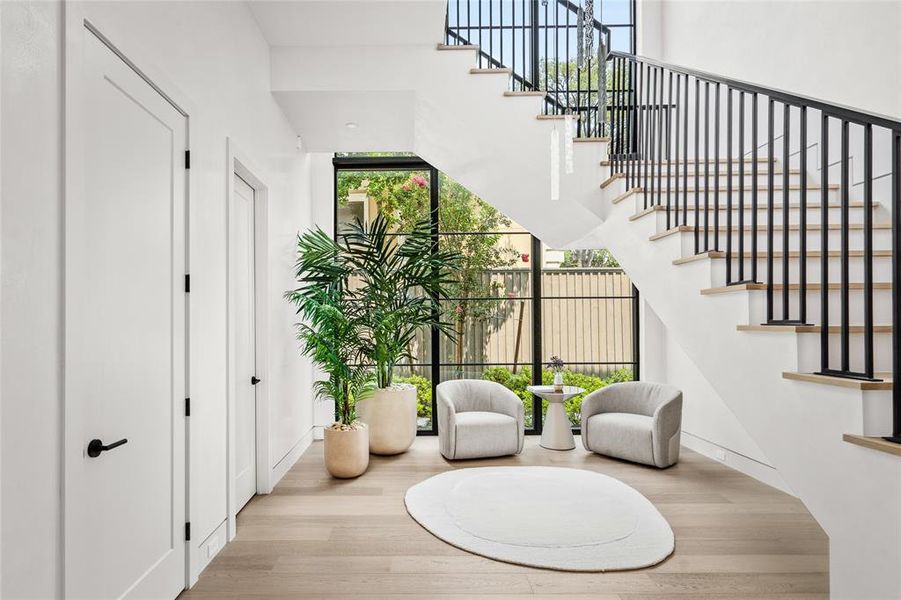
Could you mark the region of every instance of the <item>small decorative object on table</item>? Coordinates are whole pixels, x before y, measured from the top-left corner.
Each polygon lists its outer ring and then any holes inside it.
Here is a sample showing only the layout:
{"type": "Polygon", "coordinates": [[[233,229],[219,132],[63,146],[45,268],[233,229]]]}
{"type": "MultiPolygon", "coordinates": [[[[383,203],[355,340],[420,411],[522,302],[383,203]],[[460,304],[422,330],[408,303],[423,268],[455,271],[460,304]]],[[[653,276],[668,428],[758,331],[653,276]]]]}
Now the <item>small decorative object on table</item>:
{"type": "Polygon", "coordinates": [[[547,364],[547,368],[551,369],[554,373],[554,378],[553,383],[555,392],[562,392],[564,383],[563,378],[563,372],[565,365],[564,361],[559,356],[552,356],[547,364]]]}

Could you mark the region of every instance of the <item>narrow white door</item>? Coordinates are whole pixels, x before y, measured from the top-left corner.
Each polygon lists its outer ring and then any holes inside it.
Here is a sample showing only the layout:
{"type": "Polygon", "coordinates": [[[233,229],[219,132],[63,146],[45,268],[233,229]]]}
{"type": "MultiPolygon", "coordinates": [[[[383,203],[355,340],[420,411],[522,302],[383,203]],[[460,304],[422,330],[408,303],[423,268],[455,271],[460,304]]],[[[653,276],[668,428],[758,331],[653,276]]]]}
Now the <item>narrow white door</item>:
{"type": "Polygon", "coordinates": [[[184,587],[186,567],[185,516],[185,443],[186,435],[185,288],[186,118],[95,36],[84,32],[83,69],[77,82],[79,114],[71,125],[78,132],[71,178],[76,181],[66,199],[66,315],[65,368],[66,390],[65,582],[67,598],[175,598],[184,587]]]}
{"type": "Polygon", "coordinates": [[[236,442],[235,486],[236,492],[236,513],[256,494],[256,379],[255,290],[254,263],[255,258],[254,219],[254,189],[239,176],[234,175],[234,242],[235,246],[233,272],[235,287],[235,335],[236,401],[235,412],[236,442]]]}

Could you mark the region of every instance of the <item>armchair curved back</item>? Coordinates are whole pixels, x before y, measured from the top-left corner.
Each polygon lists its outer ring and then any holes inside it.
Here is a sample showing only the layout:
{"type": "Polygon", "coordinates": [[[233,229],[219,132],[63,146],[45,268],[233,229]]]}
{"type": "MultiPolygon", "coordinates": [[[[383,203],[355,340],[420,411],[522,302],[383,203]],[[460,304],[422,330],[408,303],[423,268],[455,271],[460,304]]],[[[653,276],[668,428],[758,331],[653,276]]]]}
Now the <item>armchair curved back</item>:
{"type": "Polygon", "coordinates": [[[436,388],[438,404],[444,403],[456,413],[475,411],[494,412],[508,415],[516,419],[523,410],[521,400],[515,393],[498,383],[485,380],[462,379],[442,382],[436,388]]]}
{"type": "Polygon", "coordinates": [[[666,384],[638,381],[612,384],[591,393],[583,399],[583,412],[588,404],[593,414],[612,412],[638,414],[653,417],[659,408],[668,403],[681,399],[682,393],[678,388],[666,384]]]}

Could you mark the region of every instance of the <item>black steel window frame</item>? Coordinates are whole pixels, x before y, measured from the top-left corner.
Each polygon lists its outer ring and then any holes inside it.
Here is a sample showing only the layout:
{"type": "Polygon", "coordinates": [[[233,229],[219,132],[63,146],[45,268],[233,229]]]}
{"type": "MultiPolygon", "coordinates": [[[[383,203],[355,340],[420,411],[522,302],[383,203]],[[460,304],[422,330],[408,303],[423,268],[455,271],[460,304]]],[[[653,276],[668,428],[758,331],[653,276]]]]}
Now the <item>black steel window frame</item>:
{"type": "MultiPolygon", "coordinates": [[[[613,365],[632,366],[634,381],[640,378],[639,331],[639,290],[632,284],[632,295],[600,296],[543,296],[541,287],[542,275],[542,242],[529,232],[439,232],[438,212],[439,208],[439,171],[418,156],[337,156],[333,158],[334,173],[333,186],[333,235],[337,240],[338,230],[338,179],[341,171],[425,171],[429,173],[431,230],[433,249],[437,250],[440,237],[448,235],[490,235],[494,233],[508,235],[528,235],[531,240],[531,294],[513,300],[528,300],[530,304],[532,353],[530,364],[532,371],[532,385],[542,384],[542,300],[577,300],[584,299],[607,300],[632,300],[632,362],[570,362],[574,365],[613,365]]],[[[478,366],[509,366],[509,363],[447,363],[441,361],[441,347],[442,341],[439,330],[433,328],[431,332],[431,363],[416,362],[413,366],[430,367],[432,399],[432,410],[431,429],[418,429],[417,435],[437,435],[437,405],[436,388],[439,382],[442,368],[478,366]]],[[[541,400],[533,396],[532,407],[532,428],[526,429],[527,435],[540,435],[542,431],[543,413],[541,400]]],[[[579,434],[579,427],[573,427],[574,434],[579,434]]],[[[490,298],[502,301],[508,298],[490,298]]]]}

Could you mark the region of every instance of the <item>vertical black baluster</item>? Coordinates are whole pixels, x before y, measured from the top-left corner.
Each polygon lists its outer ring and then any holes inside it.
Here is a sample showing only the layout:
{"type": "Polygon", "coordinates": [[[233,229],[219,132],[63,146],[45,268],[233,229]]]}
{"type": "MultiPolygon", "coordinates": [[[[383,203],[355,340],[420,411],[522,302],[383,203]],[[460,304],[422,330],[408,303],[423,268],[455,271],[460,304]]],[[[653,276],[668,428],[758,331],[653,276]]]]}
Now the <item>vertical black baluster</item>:
{"type": "MultiPolygon", "coordinates": [[[[738,275],[739,281],[745,281],[744,257],[745,223],[745,206],[744,159],[744,130],[745,108],[745,92],[741,91],[739,95],[739,120],[738,143],[738,187],[739,191],[738,214],[738,253],[739,257],[738,275]]],[[[751,233],[756,236],[756,231],[751,233]]]]}
{"type": "Polygon", "coordinates": [[[517,51],[515,14],[516,16],[516,0],[511,1],[511,46],[512,62],[511,66],[513,73],[513,77],[510,79],[514,90],[516,86],[516,65],[517,51]]]}
{"type": "Polygon", "coordinates": [[[633,110],[637,131],[633,149],[635,153],[635,158],[633,168],[634,177],[632,187],[640,187],[642,174],[641,165],[641,154],[643,130],[643,124],[641,118],[642,91],[644,86],[643,75],[644,70],[642,65],[636,61],[630,61],[630,68],[633,70],[638,67],[637,80],[637,87],[634,95],[635,103],[633,110]]]}
{"type": "MultiPolygon", "coordinates": [[[[659,96],[657,99],[657,129],[658,133],[657,140],[656,162],[658,166],[657,171],[659,176],[656,205],[662,206],[663,179],[662,156],[662,147],[664,139],[663,122],[664,76],[663,68],[658,68],[659,73],[660,85],[659,96]]],[[[667,180],[667,186],[670,184],[667,180]]]]}
{"type": "Polygon", "coordinates": [[[641,141],[641,148],[643,156],[643,163],[642,167],[643,175],[643,180],[642,193],[644,200],[644,208],[648,208],[648,203],[647,196],[649,188],[648,173],[648,141],[650,137],[649,133],[650,124],[648,118],[648,114],[650,83],[650,67],[641,62],[641,69],[645,72],[644,97],[641,116],[643,123],[643,138],[641,141]]]}
{"type": "Polygon", "coordinates": [[[700,81],[696,77],[695,82],[695,109],[694,130],[695,157],[694,180],[695,191],[694,214],[694,255],[700,252],[699,236],[700,226],[700,180],[699,176],[700,168],[700,154],[699,150],[700,142],[700,81]]]}
{"type": "MultiPolygon", "coordinates": [[[[684,97],[683,142],[683,218],[682,225],[687,225],[688,219],[688,166],[689,124],[689,76],[685,75],[684,97]]],[[[697,220],[694,225],[697,226],[697,220]]]]}
{"type": "MultiPolygon", "coordinates": [[[[479,0],[478,11],[479,35],[478,37],[479,41],[479,66],[482,66],[483,45],[483,41],[482,37],[483,33],[482,6],[482,0],[479,0]]],[[[490,34],[490,28],[489,30],[489,36],[490,34]]]]}
{"type": "Polygon", "coordinates": [[[470,4],[471,0],[466,0],[467,14],[467,25],[466,29],[467,33],[466,38],[467,43],[472,43],[471,26],[471,6],[470,4]]]}
{"type": "Polygon", "coordinates": [[[565,41],[566,52],[565,63],[565,108],[568,109],[571,103],[569,94],[570,88],[570,10],[566,8],[565,12],[566,18],[565,41]]]}
{"type": "Polygon", "coordinates": [[[489,17],[489,55],[492,59],[494,57],[493,44],[494,37],[493,18],[493,8],[494,2],[488,1],[489,17]]]}
{"type": "Polygon", "coordinates": [[[799,244],[799,319],[801,323],[807,323],[807,195],[807,109],[804,105],[800,107],[799,135],[800,195],[799,193],[800,203],[799,226],[800,233],[799,244]]]}
{"type": "Polygon", "coordinates": [[[622,74],[622,59],[615,56],[613,64],[613,87],[612,94],[613,108],[611,116],[612,126],[611,136],[612,158],[615,172],[621,172],[621,159],[622,131],[621,116],[622,112],[620,91],[621,85],[620,81],[622,74]]]}
{"type": "Polygon", "coordinates": [[[720,156],[719,152],[720,116],[720,84],[716,82],[715,87],[714,120],[714,213],[713,217],[714,225],[714,242],[713,247],[714,251],[719,251],[719,191],[720,185],[719,174],[720,156]]]}
{"type": "Polygon", "coordinates": [[[850,369],[849,328],[850,324],[849,247],[849,185],[850,181],[849,164],[849,122],[843,120],[841,124],[841,192],[840,196],[841,228],[840,245],[841,277],[841,349],[841,370],[847,373],[850,369]]]}
{"type": "MultiPolygon", "coordinates": [[[[752,94],[752,120],[751,124],[752,166],[752,181],[751,186],[752,190],[751,205],[751,281],[758,282],[758,186],[758,101],[758,97],[756,92],[752,94]]],[[[742,161],[744,156],[739,156],[742,161]]]]}
{"type": "Polygon", "coordinates": [[[649,150],[652,173],[651,174],[649,196],[645,196],[651,205],[655,205],[655,200],[654,195],[655,189],[655,185],[659,176],[659,169],[655,163],[655,144],[657,136],[657,128],[656,107],[657,89],[658,69],[653,67],[652,85],[650,103],[651,108],[650,113],[651,124],[650,129],[650,145],[649,150]]]}
{"type": "Polygon", "coordinates": [[[709,81],[704,81],[704,91],[705,95],[704,102],[704,115],[705,119],[704,124],[704,251],[709,251],[709,223],[710,219],[709,210],[709,195],[710,190],[709,177],[709,165],[710,161],[709,148],[710,144],[709,131],[710,112],[709,107],[709,81]]]}
{"type": "Polygon", "coordinates": [[[680,202],[679,199],[679,144],[680,122],[680,114],[679,105],[681,81],[681,75],[676,73],[676,89],[675,100],[672,104],[672,109],[675,113],[674,140],[674,152],[675,168],[673,172],[673,183],[675,187],[674,199],[675,211],[675,226],[679,225],[680,202]]]}
{"type": "Polygon", "coordinates": [[[673,183],[671,177],[671,112],[673,104],[672,98],[673,84],[673,74],[670,70],[668,74],[668,86],[666,110],[666,176],[667,180],[666,199],[666,228],[670,229],[672,225],[671,222],[671,190],[673,183]]]}
{"type": "Polygon", "coordinates": [[[828,177],[829,158],[828,154],[829,128],[829,116],[825,113],[821,113],[821,137],[820,144],[821,166],[821,242],[820,246],[821,258],[820,262],[821,268],[821,307],[821,371],[826,372],[829,368],[829,304],[828,300],[829,278],[829,242],[828,238],[829,220],[828,177]]]}
{"type": "Polygon", "coordinates": [[[522,88],[526,90],[526,79],[527,81],[530,66],[527,57],[527,52],[529,56],[531,56],[530,45],[526,41],[526,9],[525,0],[522,0],[521,9],[521,18],[522,22],[521,27],[521,36],[523,41],[522,46],[522,63],[523,81],[521,84],[522,88]]]}
{"type": "MultiPolygon", "coordinates": [[[[901,267],[899,256],[901,252],[901,130],[890,132],[891,138],[891,200],[892,222],[892,309],[893,341],[892,376],[893,382],[898,382],[901,375],[901,323],[901,267]]],[[[893,415],[893,436],[896,443],[901,437],[901,386],[896,383],[893,387],[892,397],[893,415]]]]}
{"type": "Polygon", "coordinates": [[[864,374],[869,378],[873,378],[874,374],[873,287],[873,230],[872,207],[872,180],[873,174],[872,159],[872,125],[867,123],[864,127],[864,178],[863,185],[864,207],[864,326],[864,374]]]}
{"type": "Polygon", "coordinates": [[[504,63],[504,9],[504,4],[503,0],[499,1],[499,47],[500,45],[499,54],[499,62],[502,66],[504,63]]]}
{"type": "Polygon", "coordinates": [[[768,173],[767,178],[768,184],[767,207],[767,282],[766,301],[767,323],[771,323],[773,319],[773,288],[774,282],[773,278],[774,226],[774,141],[774,100],[769,97],[767,119],[768,173]]]}
{"type": "Polygon", "coordinates": [[[790,147],[790,104],[783,104],[783,166],[782,223],[782,270],[783,288],[782,292],[783,310],[783,320],[789,320],[790,285],[789,260],[790,247],[789,243],[790,227],[789,217],[790,195],[789,175],[790,147]]]}
{"type": "Polygon", "coordinates": [[[455,45],[461,44],[460,37],[459,35],[461,30],[461,11],[460,0],[456,0],[456,32],[458,35],[455,41],[455,45]]]}
{"type": "MultiPolygon", "coordinates": [[[[731,88],[727,86],[727,130],[726,153],[727,168],[726,205],[726,286],[732,283],[732,240],[733,232],[732,219],[733,202],[732,193],[733,189],[732,176],[732,153],[733,147],[732,140],[733,118],[733,93],[731,88]]],[[[739,253],[738,265],[740,270],[743,259],[741,253],[739,253]]]]}

